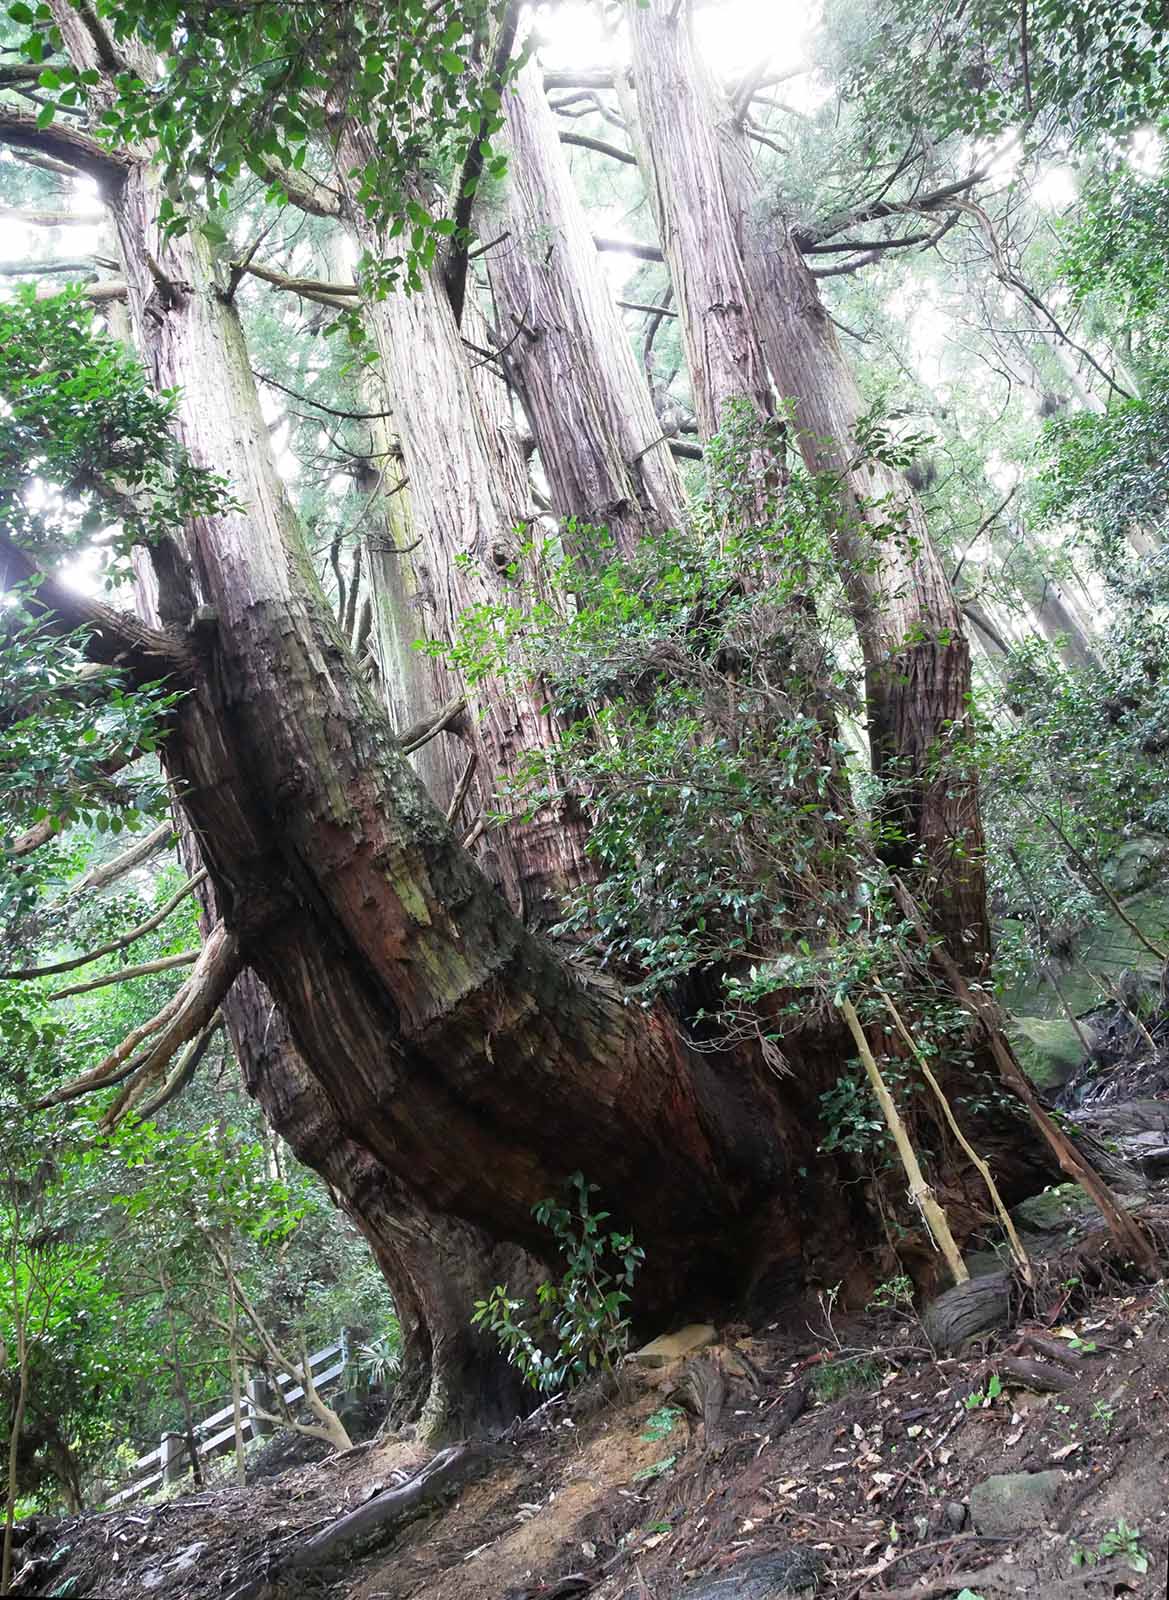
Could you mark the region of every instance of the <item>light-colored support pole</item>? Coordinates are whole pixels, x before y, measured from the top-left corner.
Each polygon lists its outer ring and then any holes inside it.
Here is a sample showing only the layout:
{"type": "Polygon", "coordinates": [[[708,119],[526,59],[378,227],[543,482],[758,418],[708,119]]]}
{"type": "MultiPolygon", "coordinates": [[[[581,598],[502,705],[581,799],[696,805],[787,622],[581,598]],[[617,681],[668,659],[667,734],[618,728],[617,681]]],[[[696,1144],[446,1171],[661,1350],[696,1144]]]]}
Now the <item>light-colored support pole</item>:
{"type": "Polygon", "coordinates": [[[894,1141],[908,1180],[910,1197],[918,1208],[935,1243],[941,1249],[956,1283],[968,1281],[969,1273],[951,1233],[945,1213],[925,1179],[906,1129],[866,1039],[855,1009],[849,999],[840,1000],[840,1009],[850,1030],[873,1091],[894,1141]]]}
{"type": "Polygon", "coordinates": [[[949,1101],[935,1075],[903,1020],[894,1002],[879,983],[877,987],[898,1032],[913,1054],[931,1090],[940,1104],[948,1124],[957,1141],[984,1181],[994,1210],[998,1216],[1008,1240],[1011,1254],[1025,1283],[1032,1287],[1034,1280],[1032,1266],[1004,1203],[988,1164],[975,1150],[961,1130],[949,1101]]]}

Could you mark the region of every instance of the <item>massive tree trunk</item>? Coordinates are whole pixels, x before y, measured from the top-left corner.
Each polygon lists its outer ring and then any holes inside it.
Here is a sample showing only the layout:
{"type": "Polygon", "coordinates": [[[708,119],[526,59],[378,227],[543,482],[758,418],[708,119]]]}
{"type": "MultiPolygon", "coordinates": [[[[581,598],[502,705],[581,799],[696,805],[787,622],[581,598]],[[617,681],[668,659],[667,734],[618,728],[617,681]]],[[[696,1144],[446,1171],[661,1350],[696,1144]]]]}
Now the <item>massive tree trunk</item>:
{"type": "MultiPolygon", "coordinates": [[[[533,59],[504,96],[505,136],[500,136],[509,156],[506,200],[481,231],[503,236],[487,251],[486,260],[497,313],[503,366],[521,397],[549,484],[553,510],[559,518],[608,530],[619,553],[630,555],[644,536],[679,526],[685,506],[682,484],[603,273],[542,86],[542,72],[533,59]]],[[[588,548],[579,535],[568,543],[579,554],[588,548]]]]}
{"type": "Polygon", "coordinates": [[[251,971],[238,980],[224,1009],[246,1086],[301,1161],[319,1173],[367,1240],[392,1293],[402,1335],[401,1365],[391,1409],[395,1423],[414,1425],[418,1435],[436,1443],[507,1423],[530,1408],[531,1400],[515,1370],[506,1363],[493,1339],[470,1325],[470,1307],[500,1282],[522,1296],[535,1281],[535,1263],[520,1248],[500,1244],[475,1226],[430,1210],[350,1133],[322,1081],[313,1075],[291,1041],[280,1010],[251,971]]]}
{"type": "MultiPolygon", "coordinates": [[[[729,1295],[764,1261],[797,1278],[803,1249],[824,1243],[823,1226],[842,1203],[832,1181],[800,1187],[798,1167],[815,1168],[815,1096],[835,1070],[832,1058],[811,1059],[808,1072],[779,1081],[763,1065],[694,1053],[664,1011],[646,1013],[559,959],[521,924],[454,838],[401,754],[383,710],[358,676],[317,583],[272,458],[238,321],[201,234],[163,241],[157,225],[158,189],[149,163],[138,154],[110,166],[106,191],[126,259],[132,316],[155,383],[178,392],[178,428],[194,459],[228,478],[240,507],[189,523],[187,557],[171,546],[154,549],[161,617],[174,633],[136,638],[126,669],[158,677],[156,649],[168,655],[185,690],[163,755],[242,963],[267,986],[307,1071],[329,1099],[340,1132],[362,1156],[338,1191],[367,1220],[374,1179],[429,1212],[476,1224],[490,1239],[547,1248],[531,1209],[577,1169],[602,1185],[616,1221],[632,1228],[648,1254],[638,1296],[642,1312],[729,1295]],[[189,641],[184,631],[197,603],[215,615],[189,641]]],[[[69,592],[50,584],[43,592],[67,609],[69,592]]]]}
{"type": "Polygon", "coordinates": [[[683,317],[704,332],[687,344],[697,396],[713,387],[702,379],[702,362],[719,360],[732,328],[737,346],[751,340],[756,371],[763,361],[791,410],[802,455],[811,471],[830,474],[839,487],[838,556],[866,666],[869,735],[875,770],[890,781],[888,820],[902,837],[891,838],[885,852],[894,865],[910,874],[919,855],[928,865],[919,890],[954,954],[972,967],[982,967],[990,949],[976,782],[965,749],[970,730],[970,660],[959,609],[928,533],[920,503],[900,474],[868,457],[857,441],[863,405],[813,278],[773,202],[763,193],[745,135],[694,49],[687,8],[666,0],[628,7],[646,176],[683,317]],[[694,260],[718,252],[725,262],[723,294],[690,286],[694,260]]]}
{"type": "MultiPolygon", "coordinates": [[[[562,960],[516,916],[458,841],[402,753],[382,704],[358,673],[315,576],[273,459],[228,281],[199,231],[165,241],[158,227],[159,186],[146,151],[93,159],[117,224],[137,338],[156,386],[177,391],[177,424],[193,459],[229,480],[237,506],[189,522],[184,548],[169,540],[151,549],[160,629],[104,615],[95,640],[141,682],[158,678],[163,660],[181,689],[163,759],[209,875],[215,906],[246,977],[232,1005],[246,1071],[279,1132],[327,1178],[370,1240],[437,1377],[425,1416],[451,1428],[474,1407],[502,1416],[515,1401],[462,1325],[485,1272],[524,1270],[511,1247],[542,1254],[549,1245],[531,1210],[576,1170],[600,1184],[616,1225],[631,1228],[647,1254],[635,1305],[638,1318],[715,1308],[750,1290],[761,1307],[799,1285],[807,1261],[840,1277],[864,1227],[857,1193],[819,1152],[818,1096],[839,1074],[840,1041],[818,1028],[794,1029],[784,1048],[796,1070],[782,1077],[746,1046],[729,1055],[692,1049],[671,1013],[627,1005],[617,986],[562,960]],[[281,1025],[265,1033],[269,1000],[281,1025]]],[[[373,304],[438,614],[448,627],[468,601],[508,592],[490,573],[518,500],[494,433],[505,420],[476,397],[450,306],[434,278],[418,293],[373,304]]],[[[542,826],[512,829],[520,886],[578,871],[577,839],[542,826]]],[[[483,704],[483,749],[493,772],[541,732],[537,708],[519,696],[483,704]]],[[[66,0],[53,3],[78,65],[105,73],[108,55],[66,0]]],[[[50,580],[40,594],[69,615],[93,607],[50,580]]]]}

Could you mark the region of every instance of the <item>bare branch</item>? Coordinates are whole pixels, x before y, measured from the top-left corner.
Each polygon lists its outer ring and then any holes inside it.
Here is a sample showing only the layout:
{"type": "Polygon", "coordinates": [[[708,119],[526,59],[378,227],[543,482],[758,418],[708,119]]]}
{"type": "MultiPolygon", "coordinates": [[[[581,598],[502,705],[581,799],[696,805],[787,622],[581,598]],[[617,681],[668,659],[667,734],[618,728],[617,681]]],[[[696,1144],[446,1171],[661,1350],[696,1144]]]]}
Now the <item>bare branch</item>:
{"type": "Polygon", "coordinates": [[[36,978],[71,971],[124,948],[140,937],[161,925],[184,899],[207,877],[206,870],[202,870],[189,880],[152,916],[117,938],[81,956],[34,968],[12,969],[0,973],[0,978],[12,980],[36,978]]]}
{"type": "Polygon", "coordinates": [[[847,229],[863,223],[899,215],[922,213],[945,208],[948,202],[970,190],[986,177],[986,169],[980,168],[965,177],[931,192],[903,201],[878,200],[844,214],[829,218],[807,230],[795,233],[792,237],[802,251],[847,229]]]}
{"type": "Polygon", "coordinates": [[[125,851],[110,861],[92,868],[68,890],[66,898],[71,899],[89,890],[103,888],[128,873],[148,859],[170,839],[174,837],[174,827],[171,822],[167,822],[139,839],[125,851]]]}
{"type": "Polygon", "coordinates": [[[31,853],[48,841],[57,830],[57,819],[51,816],[42,820],[16,838],[9,847],[5,855],[6,859],[18,858],[31,853]]]}
{"type": "Polygon", "coordinates": [[[561,90],[590,89],[611,89],[615,87],[613,71],[605,69],[598,70],[568,71],[553,71],[544,73],[544,86],[546,93],[561,90]]]}
{"type": "Polygon", "coordinates": [[[477,763],[477,753],[473,748],[460,778],[446,813],[446,822],[448,826],[453,826],[459,816],[468,794],[477,763]]]}
{"type": "Polygon", "coordinates": [[[833,267],[811,269],[813,277],[818,279],[841,275],[847,275],[857,271],[879,259],[881,253],[877,251],[871,251],[852,260],[833,267]]]}
{"type": "Polygon", "coordinates": [[[377,420],[390,418],[393,414],[389,411],[354,411],[335,408],[304,395],[256,369],[252,369],[254,377],[261,383],[287,395],[324,413],[345,420],[377,420]]]}
{"type": "Polygon", "coordinates": [[[923,233],[892,239],[883,239],[845,240],[837,242],[808,245],[803,251],[804,255],[839,254],[864,251],[879,253],[886,250],[914,246],[927,242],[933,235],[923,233]]]}
{"type": "Polygon", "coordinates": [[[203,1058],[217,1029],[222,1025],[222,1013],[217,1011],[205,1028],[189,1045],[181,1058],[175,1071],[155,1096],[138,1108],[137,1121],[142,1122],[149,1120],[188,1086],[203,1058]]]}
{"type": "Polygon", "coordinates": [[[49,1001],[56,1001],[135,979],[139,977],[196,963],[200,953],[197,947],[164,957],[156,958],[150,961],[119,969],[90,980],[55,991],[45,998],[49,1001]]]}
{"type": "Polygon", "coordinates": [[[457,695],[432,715],[413,724],[398,735],[399,742],[405,754],[412,754],[457,721],[466,710],[466,699],[457,695]]]}
{"type": "Polygon", "coordinates": [[[336,284],[309,278],[296,278],[256,263],[238,261],[231,264],[233,269],[239,268],[283,291],[294,293],[302,298],[337,309],[346,310],[354,309],[362,292],[358,284],[336,284]]]}
{"type": "Polygon", "coordinates": [[[132,167],[132,156],[106,148],[91,136],[69,125],[54,123],[42,128],[34,114],[6,104],[0,107],[0,143],[50,157],[75,171],[95,179],[101,186],[122,185],[132,167]]]}
{"type": "Polygon", "coordinates": [[[37,590],[25,598],[25,608],[68,630],[82,627],[89,630],[85,653],[90,660],[123,668],[134,683],[157,683],[161,677],[185,677],[195,663],[187,646],[167,633],[150,627],[132,614],[115,609],[66,586],[58,577],[41,573],[34,560],[0,532],[0,590],[37,576],[40,580],[37,590]]]}
{"type": "MultiPolygon", "coordinates": [[[[336,1413],[321,1400],[312,1378],[311,1368],[306,1355],[297,1363],[279,1349],[272,1334],[259,1315],[239,1280],[230,1260],[210,1231],[204,1229],[204,1238],[218,1261],[231,1290],[259,1338],[271,1361],[299,1380],[304,1391],[305,1399],[321,1426],[312,1436],[323,1438],[339,1450],[352,1448],[352,1441],[336,1413]]],[[[311,1426],[294,1422],[289,1412],[284,1418],[258,1413],[268,1420],[284,1424],[299,1432],[308,1432],[311,1426]]]]}
{"type": "Polygon", "coordinates": [[[237,937],[219,924],[213,929],[197,958],[193,973],[156,1015],[131,1032],[100,1064],[57,1089],[37,1105],[39,1109],[67,1102],[121,1081],[128,1076],[154,1076],[169,1063],[178,1049],[204,1028],[213,1017],[242,966],[237,937]],[[133,1054],[145,1040],[153,1038],[155,1042],[138,1058],[133,1054]]]}
{"type": "Polygon", "coordinates": [[[97,270],[94,258],[83,260],[56,260],[52,258],[25,262],[0,261],[0,277],[35,276],[59,276],[93,274],[97,270]]]}
{"type": "Polygon", "coordinates": [[[273,184],[281,189],[294,207],[310,215],[328,218],[340,217],[343,211],[340,195],[321,180],[305,172],[295,172],[269,156],[261,156],[261,164],[273,184]]]}
{"type": "Polygon", "coordinates": [[[0,218],[8,218],[26,225],[52,228],[102,225],[106,219],[105,211],[90,211],[68,212],[60,210],[43,211],[6,206],[0,206],[0,218]]]}
{"type": "Polygon", "coordinates": [[[559,139],[562,144],[589,149],[626,164],[637,165],[637,159],[632,153],[616,145],[604,140],[562,129],[559,133],[559,139]]]}
{"type": "Polygon", "coordinates": [[[988,527],[996,521],[1016,494],[1019,484],[1015,483],[1010,489],[999,505],[981,520],[967,544],[950,578],[951,586],[956,586],[966,560],[972,550],[988,527]]]}
{"type": "Polygon", "coordinates": [[[642,313],[650,316],[657,317],[677,318],[679,313],[667,306],[655,305],[620,300],[616,303],[620,308],[642,313]]]}

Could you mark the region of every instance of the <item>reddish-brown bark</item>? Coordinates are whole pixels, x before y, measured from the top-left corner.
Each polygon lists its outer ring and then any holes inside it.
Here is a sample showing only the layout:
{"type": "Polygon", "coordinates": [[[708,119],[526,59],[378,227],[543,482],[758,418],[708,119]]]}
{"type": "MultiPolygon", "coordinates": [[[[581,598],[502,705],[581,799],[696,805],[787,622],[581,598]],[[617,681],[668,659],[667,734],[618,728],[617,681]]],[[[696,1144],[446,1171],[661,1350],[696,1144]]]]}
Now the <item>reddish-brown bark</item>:
{"type": "MultiPolygon", "coordinates": [[[[778,1076],[751,1050],[730,1055],[693,1049],[671,1013],[628,1005],[617,987],[562,959],[522,921],[459,843],[402,753],[381,702],[358,672],[315,577],[275,464],[227,282],[199,233],[164,241],[157,225],[159,191],[145,151],[109,169],[107,191],[125,260],[130,312],[153,381],[178,393],[178,427],[193,458],[229,479],[237,507],[190,522],[184,540],[152,549],[155,630],[106,618],[109,639],[133,636],[132,662],[164,648],[188,694],[178,704],[163,758],[209,877],[225,936],[250,978],[238,993],[234,1024],[251,1085],[292,1147],[325,1175],[373,1245],[438,1375],[460,1369],[459,1399],[432,1398],[432,1411],[514,1404],[462,1324],[481,1271],[516,1263],[513,1248],[547,1249],[531,1209],[577,1169],[601,1185],[615,1224],[631,1228],[648,1255],[637,1298],[640,1316],[716,1305],[752,1287],[763,1302],[797,1286],[809,1255],[840,1262],[855,1250],[849,1195],[818,1153],[818,1097],[839,1072],[839,1041],[812,1029],[790,1040],[791,1075],[778,1076]],[[215,623],[187,636],[195,605],[211,608],[215,623]],[[258,1021],[268,1005],[262,983],[281,1023],[266,1039],[258,1021]]],[[[414,297],[392,295],[372,308],[395,402],[418,534],[424,539],[443,627],[471,600],[497,595],[492,560],[516,503],[500,421],[475,393],[453,317],[436,279],[414,297]]],[[[505,771],[519,746],[539,736],[538,707],[518,696],[484,702],[481,741],[491,772],[505,771]]],[[[517,884],[564,878],[576,862],[579,840],[547,826],[513,832],[517,884]]],[[[91,37],[65,0],[53,1],[80,65],[94,66],[91,37]]]]}

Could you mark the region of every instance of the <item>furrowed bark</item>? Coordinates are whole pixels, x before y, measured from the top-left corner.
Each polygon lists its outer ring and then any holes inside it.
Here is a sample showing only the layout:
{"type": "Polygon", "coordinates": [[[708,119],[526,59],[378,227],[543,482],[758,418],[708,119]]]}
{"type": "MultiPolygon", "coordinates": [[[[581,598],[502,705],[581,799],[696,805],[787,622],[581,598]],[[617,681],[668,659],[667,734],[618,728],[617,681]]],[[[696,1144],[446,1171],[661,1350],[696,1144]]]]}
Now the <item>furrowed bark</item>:
{"type": "Polygon", "coordinates": [[[620,554],[631,554],[643,536],[681,525],[685,495],[644,381],[599,265],[586,219],[560,146],[555,120],[544,96],[539,67],[533,59],[503,96],[509,168],[506,202],[490,226],[507,230],[508,240],[486,257],[496,307],[505,369],[519,393],[535,437],[557,516],[608,529],[620,554]]]}
{"type": "MultiPolygon", "coordinates": [[[[147,161],[138,161],[114,205],[138,337],[157,385],[179,390],[178,425],[192,457],[227,476],[241,508],[190,522],[186,565],[171,559],[160,572],[159,616],[187,620],[193,602],[213,607],[217,622],[164,750],[228,929],[284,1015],[297,1050],[376,1171],[404,1180],[426,1210],[481,1226],[490,1238],[543,1248],[531,1208],[577,1169],[596,1175],[648,1252],[643,1304],[668,1303],[688,1283],[696,1294],[744,1274],[757,1243],[746,1220],[780,1200],[788,1166],[767,1126],[778,1116],[777,1090],[748,1088],[738,1064],[723,1066],[689,1052],[668,1016],[627,1009],[611,990],[591,987],[524,928],[453,838],[401,754],[384,713],[356,674],[318,586],[274,464],[236,314],[221,292],[206,241],[197,233],[163,242],[156,224],[158,193],[147,161]]],[[[433,290],[391,308],[420,345],[403,347],[420,382],[444,369],[426,349],[445,351],[453,323],[433,290]]],[[[482,486],[463,477],[455,488],[473,555],[499,533],[499,518],[481,505],[482,486]]],[[[425,426],[449,441],[452,423],[430,395],[411,396],[419,410],[402,416],[414,434],[425,426]]],[[[798,1229],[780,1228],[789,1267],[799,1264],[798,1229]]]]}
{"type": "MultiPolygon", "coordinates": [[[[461,615],[481,606],[509,605],[515,596],[506,573],[527,537],[531,514],[522,458],[505,407],[497,377],[473,368],[448,299],[441,270],[435,267],[415,293],[396,291],[367,305],[390,388],[410,491],[414,528],[422,544],[416,564],[426,597],[425,632],[430,639],[455,640],[461,615]]],[[[481,862],[525,921],[553,922],[562,892],[588,878],[591,869],[584,854],[584,828],[565,808],[548,808],[524,828],[490,829],[478,852],[481,862]]],[[[511,688],[487,681],[467,690],[485,793],[519,773],[527,751],[553,751],[556,741],[539,685],[511,688]]],[[[342,144],[342,166],[361,166],[366,146],[361,130],[351,130],[342,144]]],[[[361,242],[378,254],[382,241],[365,226],[361,242]]],[[[472,304],[468,302],[462,328],[475,343],[472,304]]],[[[505,813],[515,804],[505,798],[492,807],[505,813]]],[[[436,796],[445,809],[458,773],[444,797],[436,796]]]]}
{"type": "Polygon", "coordinates": [[[301,1161],[320,1173],[365,1237],[391,1289],[403,1339],[401,1373],[395,1385],[393,1416],[397,1426],[414,1425],[418,1436],[436,1444],[482,1428],[502,1427],[531,1408],[529,1395],[492,1340],[470,1325],[470,1308],[499,1281],[522,1293],[537,1279],[537,1265],[518,1248],[498,1245],[478,1228],[428,1210],[404,1182],[390,1174],[346,1128],[327,1091],[297,1053],[274,1001],[252,973],[239,978],[225,1007],[233,1044],[243,1069],[245,1085],[301,1161]]]}
{"type": "MultiPolygon", "coordinates": [[[[502,1405],[495,1366],[483,1365],[464,1328],[476,1282],[467,1269],[506,1248],[547,1249],[531,1211],[576,1169],[603,1186],[606,1206],[648,1253],[635,1307],[639,1317],[723,1302],[748,1282],[762,1305],[798,1285],[807,1255],[830,1261],[853,1249],[852,1198],[816,1158],[818,1096],[838,1072],[838,1040],[800,1040],[800,1071],[780,1080],[748,1049],[726,1056],[692,1051],[667,1011],[644,1012],[555,955],[516,915],[460,845],[409,764],[376,695],[358,673],[315,576],[275,464],[230,293],[231,274],[198,230],[164,241],[156,224],[160,192],[146,152],[137,152],[113,201],[136,333],[155,383],[178,392],[178,426],[194,460],[226,476],[239,507],[189,523],[184,545],[154,549],[156,598],[143,600],[165,626],[184,630],[196,606],[212,608],[215,626],[199,630],[163,757],[240,965],[265,985],[296,1059],[243,1054],[275,1125],[330,1182],[376,1248],[405,1315],[431,1344],[430,1410],[463,1417],[502,1405]],[[441,1369],[457,1373],[444,1398],[441,1369]]],[[[470,601],[506,597],[510,518],[526,509],[500,411],[481,395],[437,276],[413,297],[392,295],[370,307],[385,359],[435,614],[445,629],[470,601]]],[[[578,866],[579,835],[557,823],[508,831],[517,863],[494,874],[504,883],[561,885],[578,866]]],[[[487,775],[507,771],[521,749],[546,738],[536,706],[517,695],[483,702],[477,745],[487,775]]],[[[53,1],[79,65],[97,68],[70,5],[53,1]]]]}

